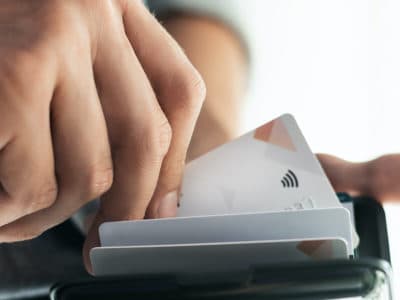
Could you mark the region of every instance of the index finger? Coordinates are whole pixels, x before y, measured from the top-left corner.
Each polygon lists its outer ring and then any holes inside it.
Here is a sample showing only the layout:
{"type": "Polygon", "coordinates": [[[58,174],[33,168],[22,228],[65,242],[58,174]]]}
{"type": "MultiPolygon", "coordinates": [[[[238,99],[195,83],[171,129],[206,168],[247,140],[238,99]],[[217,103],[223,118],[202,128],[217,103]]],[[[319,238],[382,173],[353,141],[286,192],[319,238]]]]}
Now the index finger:
{"type": "Polygon", "coordinates": [[[127,1],[124,13],[124,24],[127,35],[147,75],[151,82],[161,107],[167,117],[172,129],[172,138],[169,150],[163,162],[157,187],[149,207],[147,217],[169,217],[175,214],[178,198],[178,192],[185,164],[187,151],[202,104],[205,98],[206,90],[204,83],[200,75],[190,62],[178,44],[160,24],[149,11],[142,12],[139,7],[143,4],[133,1],[127,1]]]}
{"type": "MultiPolygon", "coordinates": [[[[114,179],[111,189],[101,197],[100,209],[87,237],[84,249],[84,256],[86,265],[90,270],[89,250],[98,244],[98,227],[102,222],[135,219],[143,218],[156,186],[163,158],[169,147],[170,135],[170,127],[167,120],[158,103],[150,83],[126,37],[122,35],[113,35],[115,28],[107,27],[110,32],[106,32],[108,39],[101,44],[94,63],[94,67],[97,86],[107,126],[112,155],[114,179]],[[110,48],[108,44],[113,44],[116,48],[110,48]]],[[[123,32],[123,28],[119,29],[123,32]]]]}

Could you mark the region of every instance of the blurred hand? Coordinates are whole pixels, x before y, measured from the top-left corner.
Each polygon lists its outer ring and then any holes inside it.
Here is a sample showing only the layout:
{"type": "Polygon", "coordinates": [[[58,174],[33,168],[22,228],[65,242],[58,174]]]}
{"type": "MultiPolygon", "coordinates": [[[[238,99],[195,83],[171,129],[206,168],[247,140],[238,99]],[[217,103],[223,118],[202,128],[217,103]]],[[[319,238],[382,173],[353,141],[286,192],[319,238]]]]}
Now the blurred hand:
{"type": "Polygon", "coordinates": [[[337,191],[347,192],[353,195],[365,195],[373,197],[381,202],[400,201],[400,154],[393,154],[383,156],[368,162],[358,163],[353,163],[340,159],[336,157],[324,154],[319,154],[318,157],[334,188],[337,191]]]}
{"type": "Polygon", "coordinates": [[[64,221],[88,201],[102,195],[101,207],[86,240],[85,249],[86,264],[90,267],[87,258],[88,250],[98,242],[97,229],[99,224],[105,221],[169,216],[175,213],[180,182],[188,146],[205,94],[204,84],[200,76],[175,42],[138,0],[69,0],[1,0],[0,5],[0,237],[0,242],[10,242],[34,238],[49,228],[64,221]]]}

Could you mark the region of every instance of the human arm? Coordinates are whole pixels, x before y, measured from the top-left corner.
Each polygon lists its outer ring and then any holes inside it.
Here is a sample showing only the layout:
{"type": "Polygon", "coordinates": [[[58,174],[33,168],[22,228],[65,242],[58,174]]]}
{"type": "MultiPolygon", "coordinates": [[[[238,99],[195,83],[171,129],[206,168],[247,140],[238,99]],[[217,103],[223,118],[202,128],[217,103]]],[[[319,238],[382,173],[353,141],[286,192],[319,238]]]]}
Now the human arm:
{"type": "Polygon", "coordinates": [[[347,192],[353,195],[363,195],[370,196],[382,203],[395,202],[400,201],[400,154],[392,154],[384,155],[369,161],[358,163],[349,162],[331,155],[323,154],[318,154],[318,157],[327,175],[336,191],[347,192]]]}

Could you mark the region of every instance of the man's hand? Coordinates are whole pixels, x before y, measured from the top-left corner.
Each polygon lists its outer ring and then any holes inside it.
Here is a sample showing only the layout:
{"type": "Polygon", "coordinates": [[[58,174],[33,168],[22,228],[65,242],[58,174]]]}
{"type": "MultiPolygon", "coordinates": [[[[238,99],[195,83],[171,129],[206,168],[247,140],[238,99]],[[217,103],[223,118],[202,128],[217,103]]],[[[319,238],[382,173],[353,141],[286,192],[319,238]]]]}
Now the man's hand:
{"type": "Polygon", "coordinates": [[[97,230],[99,224],[105,221],[169,216],[175,213],[180,182],[189,143],[205,94],[205,86],[200,76],[175,42],[138,0],[96,0],[2,0],[0,5],[0,242],[10,242],[34,238],[49,228],[65,220],[87,202],[102,195],[101,207],[87,238],[85,249],[86,264],[88,250],[98,242],[97,230]]]}
{"type": "Polygon", "coordinates": [[[334,188],[337,191],[347,192],[353,195],[364,195],[371,196],[383,203],[385,202],[400,201],[400,154],[385,155],[371,161],[359,163],[352,163],[330,155],[323,154],[319,154],[318,157],[334,188]]]}

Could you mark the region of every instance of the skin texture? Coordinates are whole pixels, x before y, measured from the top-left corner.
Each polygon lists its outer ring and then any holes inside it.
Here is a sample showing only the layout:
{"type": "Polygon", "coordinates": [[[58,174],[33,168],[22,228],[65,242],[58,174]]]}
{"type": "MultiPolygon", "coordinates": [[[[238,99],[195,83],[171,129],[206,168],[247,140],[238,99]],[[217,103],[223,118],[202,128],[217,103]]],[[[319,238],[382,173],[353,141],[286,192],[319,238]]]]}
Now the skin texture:
{"type": "Polygon", "coordinates": [[[163,211],[173,215],[178,199],[177,194],[189,144],[206,92],[203,80],[178,45],[139,1],[106,0],[102,1],[80,0],[3,0],[0,5],[0,236],[0,242],[11,242],[34,238],[49,228],[63,221],[91,199],[101,196],[101,207],[85,242],[84,255],[89,271],[90,267],[87,258],[88,250],[98,242],[97,226],[105,221],[143,218],[146,214],[150,217],[163,217],[163,211]]]}

